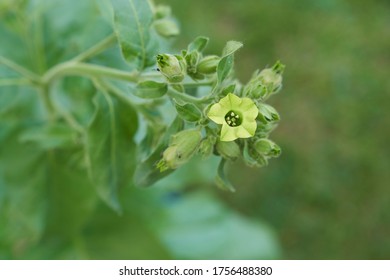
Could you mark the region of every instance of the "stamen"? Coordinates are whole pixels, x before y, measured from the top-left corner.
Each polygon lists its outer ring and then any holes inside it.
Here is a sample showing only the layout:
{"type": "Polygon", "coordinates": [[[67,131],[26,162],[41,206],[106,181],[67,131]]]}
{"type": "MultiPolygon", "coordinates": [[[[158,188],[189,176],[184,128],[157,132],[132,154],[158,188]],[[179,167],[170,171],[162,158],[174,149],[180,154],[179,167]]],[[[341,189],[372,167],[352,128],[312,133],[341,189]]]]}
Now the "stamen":
{"type": "Polygon", "coordinates": [[[235,127],[241,125],[242,122],[240,117],[239,117],[238,113],[233,111],[229,111],[225,116],[225,120],[228,125],[232,127],[235,127]]]}

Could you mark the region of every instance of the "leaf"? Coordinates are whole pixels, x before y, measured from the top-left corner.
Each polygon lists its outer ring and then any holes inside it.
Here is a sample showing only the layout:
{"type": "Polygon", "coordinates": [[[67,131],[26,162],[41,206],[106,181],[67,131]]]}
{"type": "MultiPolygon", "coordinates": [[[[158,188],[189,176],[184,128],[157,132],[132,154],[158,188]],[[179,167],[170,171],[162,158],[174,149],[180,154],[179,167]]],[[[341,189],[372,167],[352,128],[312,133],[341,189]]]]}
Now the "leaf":
{"type": "Polygon", "coordinates": [[[188,53],[190,53],[194,51],[202,52],[208,44],[209,38],[201,36],[199,36],[192,42],[188,45],[188,53]]]}
{"type": "Polygon", "coordinates": [[[175,104],[174,104],[178,114],[183,120],[190,122],[195,122],[199,121],[202,116],[202,114],[200,110],[193,104],[190,103],[180,104],[174,99],[175,104]]]}
{"type": "Polygon", "coordinates": [[[150,28],[153,21],[153,13],[149,1],[143,0],[112,0],[112,2],[114,13],[114,27],[119,40],[122,53],[126,61],[130,63],[134,63],[137,69],[141,70],[155,63],[155,57],[157,53],[156,43],[151,36],[150,32],[150,28]]]}
{"type": "Polygon", "coordinates": [[[229,209],[213,196],[206,192],[201,191],[179,195],[175,199],[171,199],[162,210],[165,215],[160,218],[161,222],[154,226],[157,233],[176,259],[274,259],[279,257],[280,252],[280,248],[276,238],[272,230],[266,225],[260,221],[246,218],[235,212],[229,209]]]}
{"type": "Polygon", "coordinates": [[[47,201],[44,199],[46,188],[46,168],[44,159],[44,155],[41,150],[32,145],[21,144],[18,140],[20,128],[13,127],[13,128],[2,141],[0,147],[0,236],[0,253],[8,250],[9,258],[21,258],[39,239],[44,232],[47,201]]]}
{"type": "Polygon", "coordinates": [[[137,84],[136,88],[133,92],[133,94],[141,98],[149,99],[158,98],[159,98],[165,95],[168,89],[168,85],[165,83],[161,83],[153,81],[144,81],[137,84]]]}
{"type": "MultiPolygon", "coordinates": [[[[125,211],[122,215],[118,215],[99,204],[98,210],[94,214],[86,225],[82,236],[85,241],[85,249],[88,255],[88,259],[122,259],[127,260],[132,259],[136,260],[143,259],[167,259],[171,258],[169,252],[159,239],[155,232],[150,229],[146,219],[139,219],[142,215],[138,210],[130,211],[125,211]]],[[[150,207],[154,206],[149,204],[154,201],[150,198],[145,201],[150,207]]],[[[125,196],[130,196],[135,195],[132,193],[126,193],[125,196]]],[[[136,200],[131,201],[136,203],[136,200]]]]}
{"type": "Polygon", "coordinates": [[[94,100],[96,108],[94,117],[88,128],[87,135],[87,143],[88,165],[92,182],[94,183],[100,196],[110,207],[119,212],[120,208],[117,194],[118,188],[127,186],[131,180],[135,157],[133,138],[137,125],[137,119],[133,109],[129,105],[125,104],[110,96],[105,92],[102,91],[97,93],[94,100]]]}
{"type": "Polygon", "coordinates": [[[226,78],[232,69],[233,67],[234,57],[234,53],[244,45],[240,42],[234,41],[228,41],[223,51],[221,59],[217,67],[217,69],[218,83],[221,84],[226,78]]]}
{"type": "Polygon", "coordinates": [[[222,190],[227,190],[231,192],[235,192],[235,188],[234,187],[230,182],[227,177],[226,177],[224,168],[226,161],[225,159],[221,159],[221,160],[218,167],[217,174],[216,179],[215,177],[215,182],[219,188],[224,189],[222,190]]]}
{"type": "Polygon", "coordinates": [[[66,125],[57,123],[56,124],[52,124],[30,128],[21,133],[19,139],[22,143],[27,142],[33,142],[37,144],[41,149],[48,150],[56,148],[70,146],[75,143],[77,137],[77,133],[73,129],[66,125]]]}
{"type": "Polygon", "coordinates": [[[162,152],[166,149],[171,136],[183,128],[183,122],[180,118],[176,118],[172,123],[165,133],[156,149],[145,159],[138,164],[134,174],[134,182],[135,186],[140,187],[149,187],[159,180],[163,178],[173,172],[174,170],[170,169],[163,172],[160,172],[156,166],[157,162],[161,159],[162,152]]]}

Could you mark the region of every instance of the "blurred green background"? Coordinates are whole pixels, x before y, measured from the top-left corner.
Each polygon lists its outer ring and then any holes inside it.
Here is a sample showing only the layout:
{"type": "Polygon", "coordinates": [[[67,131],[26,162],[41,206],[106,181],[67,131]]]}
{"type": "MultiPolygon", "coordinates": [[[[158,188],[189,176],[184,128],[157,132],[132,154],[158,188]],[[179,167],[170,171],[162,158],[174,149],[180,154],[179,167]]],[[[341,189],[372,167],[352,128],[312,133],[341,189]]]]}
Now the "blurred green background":
{"type": "MultiPolygon", "coordinates": [[[[195,160],[158,183],[152,188],[140,189],[130,183],[119,191],[123,214],[119,215],[101,201],[86,173],[83,158],[83,147],[47,142],[44,135],[33,143],[21,141],[24,129],[41,132],[47,120],[36,94],[30,87],[0,87],[0,259],[269,259],[390,259],[390,150],[387,145],[390,135],[390,79],[390,5],[389,1],[305,0],[242,0],[208,1],[156,0],[159,4],[170,5],[181,26],[182,35],[171,41],[177,52],[200,34],[211,38],[207,52],[219,54],[228,39],[242,41],[245,47],[236,54],[236,75],[246,84],[254,70],[270,66],[279,58],[286,66],[283,91],[269,100],[283,117],[279,127],[271,134],[271,138],[282,147],[283,155],[262,169],[250,169],[239,162],[230,166],[228,175],[238,190],[233,194],[221,191],[212,183],[217,163],[215,158],[207,161],[195,160]]],[[[32,0],[27,2],[42,9],[18,22],[12,13],[0,9],[0,54],[21,64],[35,73],[42,74],[52,66],[74,56],[113,32],[100,13],[107,1],[32,0]]],[[[56,88],[53,97],[86,128],[95,111],[92,99],[96,91],[86,79],[68,78],[56,88]]],[[[117,49],[111,49],[89,62],[127,69],[117,49]]],[[[13,78],[18,75],[1,65],[0,76],[13,78]]],[[[134,143],[129,140],[122,152],[134,153],[134,143]]],[[[105,171],[106,157],[98,155],[97,162],[105,171]]],[[[98,135],[107,136],[104,117],[98,135]]],[[[138,162],[129,160],[129,176],[138,162]]],[[[131,134],[138,125],[132,121],[131,134]]],[[[135,119],[134,113],[129,111],[129,118],[135,119]]]]}
{"type": "Polygon", "coordinates": [[[390,259],[390,113],[390,1],[320,0],[269,0],[215,1],[203,0],[193,1],[167,0],[158,2],[170,4],[181,25],[182,35],[178,44],[182,47],[198,33],[212,38],[208,50],[218,54],[226,41],[232,39],[244,42],[244,47],[236,56],[237,74],[243,82],[248,81],[254,69],[261,69],[279,59],[287,66],[284,75],[284,90],[269,101],[280,112],[282,119],[280,125],[270,137],[283,148],[283,155],[264,169],[232,168],[230,174],[238,190],[236,194],[220,194],[232,207],[249,216],[264,219],[275,228],[283,249],[283,258],[292,259],[390,259]]]}

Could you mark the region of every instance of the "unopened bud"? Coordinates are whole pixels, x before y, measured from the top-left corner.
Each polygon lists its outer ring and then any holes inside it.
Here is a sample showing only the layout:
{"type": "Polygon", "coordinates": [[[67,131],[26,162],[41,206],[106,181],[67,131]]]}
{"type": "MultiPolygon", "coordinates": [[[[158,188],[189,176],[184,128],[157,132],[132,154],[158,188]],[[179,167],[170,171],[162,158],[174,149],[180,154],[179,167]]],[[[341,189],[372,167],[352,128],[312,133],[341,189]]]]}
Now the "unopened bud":
{"type": "Polygon", "coordinates": [[[279,146],[277,144],[270,140],[265,138],[261,139],[260,139],[254,143],[254,147],[257,152],[262,155],[269,157],[277,157],[281,154],[281,150],[279,146]]]}
{"type": "Polygon", "coordinates": [[[154,15],[155,19],[160,19],[164,18],[172,16],[171,15],[171,8],[169,6],[165,5],[158,5],[155,7],[155,11],[154,15]]]}
{"type": "Polygon", "coordinates": [[[263,70],[259,73],[255,72],[252,78],[245,87],[244,91],[244,95],[252,98],[265,100],[271,95],[277,93],[281,89],[282,85],[282,74],[285,66],[278,61],[272,68],[267,68],[263,70]]]}
{"type": "Polygon", "coordinates": [[[186,70],[186,64],[184,60],[181,56],[177,56],[168,54],[161,54],[157,55],[157,61],[158,67],[162,74],[166,77],[169,82],[176,83],[180,82],[184,79],[186,70]]]}
{"type": "Polygon", "coordinates": [[[216,149],[217,151],[223,158],[233,160],[237,159],[240,155],[240,149],[237,143],[233,141],[218,141],[216,145],[216,149]]]}
{"type": "Polygon", "coordinates": [[[197,69],[198,72],[204,74],[211,74],[216,72],[217,67],[220,60],[220,57],[219,57],[215,55],[211,55],[204,57],[199,63],[197,69]]]}
{"type": "Polygon", "coordinates": [[[201,138],[201,132],[197,129],[188,130],[182,131],[172,136],[169,146],[163,153],[163,158],[158,162],[157,166],[160,170],[162,172],[168,169],[175,169],[185,163],[195,154],[198,149],[201,138]]]}
{"type": "Polygon", "coordinates": [[[206,158],[210,156],[213,152],[215,143],[216,143],[217,138],[215,136],[211,135],[210,135],[201,141],[199,149],[199,152],[202,156],[202,158],[206,158]]]}
{"type": "Polygon", "coordinates": [[[161,36],[169,38],[169,37],[173,37],[179,35],[180,31],[178,26],[175,21],[172,21],[174,20],[163,18],[165,19],[160,19],[155,21],[154,23],[154,27],[157,33],[161,36]]]}

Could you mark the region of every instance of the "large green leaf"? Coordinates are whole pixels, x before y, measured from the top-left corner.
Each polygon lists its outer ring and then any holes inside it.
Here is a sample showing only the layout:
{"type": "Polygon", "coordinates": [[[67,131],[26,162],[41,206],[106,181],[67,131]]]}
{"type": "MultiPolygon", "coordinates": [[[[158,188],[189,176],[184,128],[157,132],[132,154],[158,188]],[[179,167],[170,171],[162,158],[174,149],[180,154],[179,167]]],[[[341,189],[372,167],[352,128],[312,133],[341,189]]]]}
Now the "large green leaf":
{"type": "Polygon", "coordinates": [[[169,249],[175,258],[182,259],[274,259],[279,257],[280,249],[276,237],[271,229],[261,221],[257,221],[246,218],[235,212],[229,209],[218,201],[215,197],[206,192],[195,192],[173,200],[170,205],[166,205],[162,210],[165,214],[164,221],[156,226],[156,230],[163,242],[169,249]]]}
{"type": "Polygon", "coordinates": [[[103,200],[115,210],[120,212],[120,206],[118,201],[117,192],[119,188],[127,186],[131,180],[135,157],[133,137],[137,127],[137,118],[132,107],[112,97],[105,92],[99,91],[94,98],[94,102],[96,107],[95,114],[91,123],[88,128],[87,137],[87,141],[88,165],[92,181],[95,185],[99,194],[103,200]]]}
{"type": "Polygon", "coordinates": [[[123,56],[130,63],[134,63],[137,68],[141,70],[155,63],[155,56],[157,53],[156,42],[151,35],[150,29],[153,19],[153,14],[151,4],[146,0],[112,0],[114,15],[114,27],[119,40],[123,56]]]}
{"type": "Polygon", "coordinates": [[[19,130],[13,128],[2,141],[0,147],[0,252],[5,252],[11,258],[20,258],[41,236],[45,227],[45,216],[47,203],[44,198],[45,194],[46,171],[45,160],[45,155],[34,145],[21,144],[18,140],[19,134],[19,130]]]}

